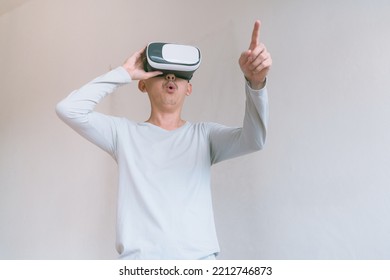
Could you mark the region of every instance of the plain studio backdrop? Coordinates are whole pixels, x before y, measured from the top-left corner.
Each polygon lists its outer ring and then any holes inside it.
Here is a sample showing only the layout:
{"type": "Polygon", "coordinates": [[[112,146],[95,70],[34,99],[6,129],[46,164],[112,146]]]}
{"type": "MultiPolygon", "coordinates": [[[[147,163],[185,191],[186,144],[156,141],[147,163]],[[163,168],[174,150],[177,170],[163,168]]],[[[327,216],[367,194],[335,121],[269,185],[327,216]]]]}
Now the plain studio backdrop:
{"type": "MultiPolygon", "coordinates": [[[[273,56],[273,64],[268,81],[270,104],[270,121],[267,143],[263,151],[221,163],[213,167],[212,186],[216,223],[221,249],[220,259],[390,259],[390,31],[390,2],[386,0],[336,1],[289,0],[195,1],[180,0],[148,1],[113,0],[29,0],[31,1],[0,1],[0,123],[0,259],[115,259],[115,227],[117,180],[116,164],[108,154],[83,139],[58,119],[55,113],[55,105],[72,91],[98,76],[122,64],[127,57],[151,41],[165,41],[197,45],[202,50],[203,62],[192,81],[194,88],[193,94],[186,100],[184,118],[191,121],[212,121],[234,126],[241,126],[244,112],[244,80],[238,65],[239,54],[248,48],[254,20],[262,20],[261,38],[273,56]]],[[[121,88],[97,106],[100,112],[127,117],[136,121],[144,121],[149,115],[149,100],[133,83],[121,88]]]]}

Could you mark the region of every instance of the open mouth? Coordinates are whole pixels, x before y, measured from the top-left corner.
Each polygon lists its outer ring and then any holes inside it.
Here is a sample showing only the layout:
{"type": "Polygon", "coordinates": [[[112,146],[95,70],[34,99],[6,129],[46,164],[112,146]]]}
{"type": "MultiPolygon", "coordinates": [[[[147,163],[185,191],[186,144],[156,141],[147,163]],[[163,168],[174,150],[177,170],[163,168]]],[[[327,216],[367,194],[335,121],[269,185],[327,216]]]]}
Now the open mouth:
{"type": "Polygon", "coordinates": [[[175,83],[171,82],[168,82],[165,86],[166,90],[170,93],[172,93],[177,89],[177,85],[176,87],[175,83]]]}

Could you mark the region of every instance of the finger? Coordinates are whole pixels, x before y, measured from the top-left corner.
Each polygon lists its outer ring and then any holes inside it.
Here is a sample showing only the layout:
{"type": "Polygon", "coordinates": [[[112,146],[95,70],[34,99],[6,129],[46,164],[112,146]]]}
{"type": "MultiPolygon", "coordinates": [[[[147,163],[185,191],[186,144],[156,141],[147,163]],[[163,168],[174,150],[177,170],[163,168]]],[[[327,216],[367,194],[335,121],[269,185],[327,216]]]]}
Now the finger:
{"type": "Polygon", "coordinates": [[[249,68],[254,69],[260,64],[264,61],[268,59],[270,56],[270,54],[266,51],[264,51],[256,57],[255,60],[252,61],[250,66],[249,67],[249,68]]]}
{"type": "Polygon", "coordinates": [[[145,77],[145,79],[147,79],[158,76],[163,74],[163,72],[159,71],[154,71],[152,72],[146,72],[145,77]]]}
{"type": "Polygon", "coordinates": [[[254,50],[257,45],[259,44],[260,32],[261,24],[260,20],[256,20],[254,26],[252,33],[251,42],[249,48],[250,50],[254,50]]]}
{"type": "Polygon", "coordinates": [[[273,58],[269,57],[265,60],[254,69],[251,71],[256,74],[261,72],[263,70],[267,68],[270,68],[272,64],[272,59],[273,58]]]}
{"type": "Polygon", "coordinates": [[[146,47],[143,47],[143,48],[135,52],[129,57],[127,59],[125,62],[125,64],[132,64],[139,63],[140,59],[141,57],[142,59],[142,55],[146,47]]]}
{"type": "Polygon", "coordinates": [[[137,51],[136,54],[141,54],[145,51],[147,46],[144,46],[144,47],[137,51]]]}
{"type": "Polygon", "coordinates": [[[255,49],[251,51],[250,58],[252,61],[256,60],[258,56],[263,55],[266,51],[265,45],[261,43],[256,47],[255,48],[255,49]]]}
{"type": "Polygon", "coordinates": [[[143,62],[143,57],[146,47],[146,46],[141,49],[135,52],[129,59],[130,60],[134,62],[134,63],[138,63],[143,62]]]}
{"type": "Polygon", "coordinates": [[[240,65],[243,66],[247,64],[248,63],[251,52],[251,50],[246,50],[248,51],[243,52],[240,57],[239,60],[240,65]]]}

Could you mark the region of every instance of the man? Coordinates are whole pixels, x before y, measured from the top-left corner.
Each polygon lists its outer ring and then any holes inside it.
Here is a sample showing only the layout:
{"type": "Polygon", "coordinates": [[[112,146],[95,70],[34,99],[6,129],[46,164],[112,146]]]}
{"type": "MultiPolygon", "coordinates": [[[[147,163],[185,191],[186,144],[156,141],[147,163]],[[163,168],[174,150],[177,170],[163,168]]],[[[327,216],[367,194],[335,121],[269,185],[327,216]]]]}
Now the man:
{"type": "Polygon", "coordinates": [[[60,118],[80,134],[109,153],[117,161],[119,172],[119,182],[117,220],[117,236],[116,247],[121,259],[214,259],[220,250],[215,230],[210,185],[210,167],[217,162],[259,150],[264,145],[268,115],[267,92],[265,86],[267,75],[272,63],[271,57],[263,44],[259,43],[260,22],[256,20],[249,49],[241,54],[239,64],[246,80],[246,110],[242,128],[232,128],[214,123],[191,123],[181,118],[181,113],[185,98],[193,92],[191,83],[170,73],[162,75],[159,71],[145,72],[142,57],[144,48],[134,54],[121,66],[94,80],[72,93],[57,105],[57,112],[60,118]],[[138,79],[138,88],[149,95],[151,106],[151,115],[147,121],[140,123],[133,122],[127,119],[104,115],[94,111],[96,104],[119,86],[127,84],[138,79]]]}

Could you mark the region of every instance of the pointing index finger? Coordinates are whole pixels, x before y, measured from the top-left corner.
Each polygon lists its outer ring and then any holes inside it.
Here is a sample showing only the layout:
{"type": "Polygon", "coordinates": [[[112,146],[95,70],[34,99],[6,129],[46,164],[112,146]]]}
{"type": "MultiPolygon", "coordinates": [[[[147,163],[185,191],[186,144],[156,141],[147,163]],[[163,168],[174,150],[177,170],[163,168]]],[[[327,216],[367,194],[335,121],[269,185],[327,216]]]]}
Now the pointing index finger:
{"type": "Polygon", "coordinates": [[[252,33],[251,42],[249,48],[250,50],[254,50],[255,48],[259,43],[260,32],[261,24],[260,20],[256,20],[254,26],[252,33]]]}

